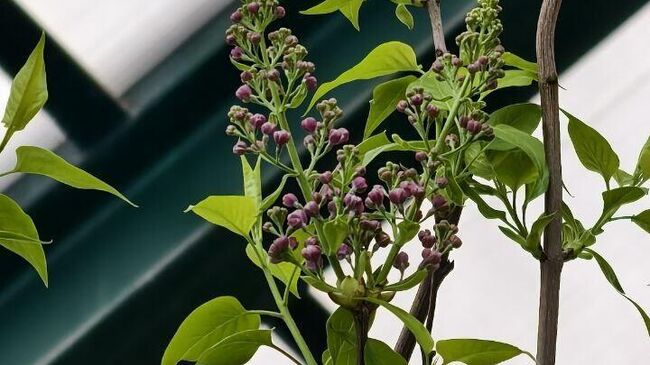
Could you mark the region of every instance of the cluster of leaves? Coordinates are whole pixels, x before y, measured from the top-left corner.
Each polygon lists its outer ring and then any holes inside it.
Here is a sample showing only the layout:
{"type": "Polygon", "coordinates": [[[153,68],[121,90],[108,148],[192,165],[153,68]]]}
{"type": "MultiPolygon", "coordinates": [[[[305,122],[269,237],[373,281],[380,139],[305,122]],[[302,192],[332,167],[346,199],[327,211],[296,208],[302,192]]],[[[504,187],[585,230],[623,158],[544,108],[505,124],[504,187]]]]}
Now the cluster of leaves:
{"type": "MultiPolygon", "coordinates": [[[[359,13],[362,6],[366,0],[326,0],[319,4],[301,12],[302,14],[311,15],[317,15],[333,13],[338,11],[346,17],[358,31],[360,29],[359,20],[359,13]]],[[[400,22],[410,29],[414,28],[414,19],[412,14],[408,7],[422,7],[426,2],[426,0],[390,0],[395,6],[395,15],[400,22]]]]}
{"type": "MultiPolygon", "coordinates": [[[[630,217],[613,217],[620,206],[639,200],[648,192],[640,186],[648,180],[649,144],[645,146],[633,175],[618,169],[618,159],[602,136],[569,114],[569,132],[579,158],[588,169],[601,173],[606,181],[603,215],[589,230],[565,206],[562,212],[539,216],[530,225],[526,218],[528,206],[547,191],[548,174],[542,142],[533,135],[541,120],[540,106],[528,103],[511,105],[487,114],[485,98],[494,91],[508,87],[527,86],[537,79],[537,65],[505,51],[500,42],[499,0],[482,0],[466,17],[466,30],[456,38],[459,54],[441,54],[427,71],[422,69],[411,46],[400,42],[386,42],[371,50],[365,58],[333,80],[316,87],[315,64],[305,61],[308,51],[288,29],[267,32],[267,27],[286,12],[276,1],[247,1],[230,17],[235,24],[227,31],[226,42],[232,46],[231,61],[241,72],[242,84],[234,95],[251,107],[233,106],[227,133],[237,138],[232,152],[241,156],[245,194],[241,196],[212,196],[187,209],[247,239],[246,255],[263,271],[280,313],[266,313],[283,319],[308,365],[316,364],[286,306],[291,293],[298,298],[297,283],[300,279],[326,294],[340,307],[327,322],[328,349],[322,356],[323,364],[354,364],[359,353],[371,364],[406,364],[405,360],[382,342],[369,338],[361,352],[357,335],[359,314],[370,312],[369,320],[380,306],[395,314],[414,335],[425,355],[423,361],[460,361],[469,364],[496,364],[527,352],[510,345],[493,341],[464,339],[434,341],[425,327],[407,312],[389,303],[397,292],[416,286],[461,244],[457,227],[446,221],[450,214],[472,200],[487,219],[500,220],[502,232],[538,260],[546,259],[540,242],[546,224],[561,215],[566,259],[595,257],[609,281],[621,294],[625,294],[610,266],[591,247],[607,222],[628,218],[648,231],[648,211],[630,217]],[[351,82],[398,74],[402,76],[382,83],[374,89],[362,144],[348,146],[349,130],[334,126],[343,114],[335,99],[322,99],[335,88],[351,82]],[[366,166],[381,154],[395,150],[412,154],[414,168],[389,162],[375,173],[381,184],[368,187],[366,166]],[[420,136],[412,141],[375,132],[397,110],[420,136]],[[267,197],[261,193],[261,161],[269,163],[284,174],[279,187],[267,197]],[[401,248],[417,236],[423,247],[421,262],[412,274],[404,275],[410,260],[401,248]],[[307,93],[316,90],[300,122],[290,123],[286,111],[303,106],[307,93]],[[316,171],[317,163],[327,154],[336,151],[337,163],[331,170],[316,171]],[[303,130],[302,143],[310,155],[305,165],[298,154],[298,124],[303,130]],[[282,193],[289,178],[297,181],[302,197],[282,193]],[[321,270],[326,262],[335,270],[336,282],[327,282],[321,270]],[[372,257],[384,247],[389,251],[383,262],[372,257]],[[390,283],[388,274],[394,267],[400,278],[390,283]],[[438,222],[428,229],[423,226],[431,216],[438,222]],[[620,188],[610,189],[609,182],[613,176],[620,188]],[[433,208],[424,212],[423,203],[428,201],[433,208]],[[276,279],[286,286],[282,296],[276,279]],[[273,154],[268,152],[271,138],[275,146],[273,154]],[[315,105],[318,116],[307,116],[315,105]],[[282,195],[282,205],[273,206],[282,195]]],[[[198,336],[192,326],[194,312],[183,324],[167,349],[176,353],[166,363],[188,360],[204,364],[218,363],[203,357],[243,330],[210,335],[223,325],[215,322],[198,336]],[[181,350],[171,350],[175,343],[183,343],[181,350]]],[[[339,10],[358,27],[358,10],[363,1],[328,0],[305,13],[326,13],[339,10]]],[[[649,326],[650,322],[642,308],[632,301],[649,326]]],[[[399,10],[406,2],[396,1],[399,10]]],[[[254,343],[278,348],[266,342],[254,343]]]]}
{"type": "MultiPolygon", "coordinates": [[[[43,34],[24,65],[14,78],[2,123],[6,130],[0,146],[0,154],[4,151],[8,143],[14,134],[23,130],[42,108],[48,99],[45,65],[44,58],[45,37],[43,34]]],[[[128,199],[114,188],[88,173],[70,164],[53,152],[39,147],[31,146],[21,146],[16,149],[17,163],[13,169],[0,174],[0,177],[22,173],[46,176],[59,182],[78,189],[89,189],[103,191],[114,195],[132,205],[128,199]]],[[[46,286],[48,285],[48,277],[46,261],[41,239],[32,220],[15,201],[6,195],[0,194],[0,245],[20,256],[33,266],[46,286]]]]}

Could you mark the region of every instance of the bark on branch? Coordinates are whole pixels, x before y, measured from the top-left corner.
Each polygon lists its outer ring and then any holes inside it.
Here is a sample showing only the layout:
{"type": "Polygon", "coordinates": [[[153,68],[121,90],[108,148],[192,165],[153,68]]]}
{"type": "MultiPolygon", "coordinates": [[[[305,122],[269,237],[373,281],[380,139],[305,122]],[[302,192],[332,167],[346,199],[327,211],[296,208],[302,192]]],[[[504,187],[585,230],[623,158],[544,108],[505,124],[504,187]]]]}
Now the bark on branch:
{"type": "Polygon", "coordinates": [[[440,2],[442,0],[428,0],[426,5],[428,10],[430,21],[431,21],[432,33],[435,51],[436,56],[439,56],[447,52],[447,49],[445,41],[445,36],[442,24],[442,19],[441,15],[440,2]]]}
{"type": "MultiPolygon", "coordinates": [[[[539,87],[541,98],[545,155],[549,171],[549,185],[545,198],[545,210],[547,214],[559,212],[562,202],[562,179],[560,145],[558,79],[555,61],[554,41],[556,24],[561,5],[561,0],[543,0],[538,23],[536,42],[537,61],[539,68],[539,87]]],[[[555,365],[559,304],[559,296],[563,259],[561,229],[561,219],[558,215],[545,229],[544,238],[544,257],[540,264],[540,295],[537,348],[537,360],[539,365],[555,365]]]]}

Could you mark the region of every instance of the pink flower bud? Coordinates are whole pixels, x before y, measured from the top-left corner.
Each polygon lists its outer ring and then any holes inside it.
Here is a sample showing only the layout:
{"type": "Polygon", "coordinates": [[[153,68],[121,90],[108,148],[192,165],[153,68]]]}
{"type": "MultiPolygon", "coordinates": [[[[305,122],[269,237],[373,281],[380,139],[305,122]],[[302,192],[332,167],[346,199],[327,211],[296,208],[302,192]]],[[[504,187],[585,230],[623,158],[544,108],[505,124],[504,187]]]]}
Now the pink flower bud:
{"type": "Polygon", "coordinates": [[[276,125],[270,122],[266,122],[262,124],[261,129],[262,133],[269,136],[273,135],[276,130],[276,125]]]}
{"type": "Polygon", "coordinates": [[[230,20],[234,23],[238,23],[242,20],[243,16],[240,10],[238,9],[230,15],[230,20]]]}
{"type": "Polygon", "coordinates": [[[267,122],[267,118],[264,115],[260,114],[254,114],[250,119],[250,123],[253,128],[253,129],[257,129],[261,128],[262,125],[267,122]]]}
{"type": "Polygon", "coordinates": [[[290,133],[284,130],[280,130],[273,133],[273,138],[277,146],[282,146],[289,142],[290,138],[290,133]]]}
{"type": "Polygon", "coordinates": [[[395,258],[393,263],[393,267],[394,267],[400,271],[403,272],[409,267],[409,258],[407,253],[403,251],[400,251],[395,258]]]}
{"type": "Polygon", "coordinates": [[[366,181],[364,177],[359,176],[355,178],[354,178],[351,185],[353,189],[357,192],[362,193],[366,190],[368,186],[366,181]]]}
{"type": "Polygon", "coordinates": [[[331,171],[325,171],[318,176],[318,179],[321,184],[328,184],[332,181],[333,175],[331,171]]]}
{"type": "Polygon", "coordinates": [[[291,193],[288,193],[283,196],[282,200],[282,204],[287,207],[291,208],[295,207],[298,202],[298,199],[295,194],[291,193]]]}
{"type": "Polygon", "coordinates": [[[230,57],[235,60],[239,60],[242,58],[243,54],[243,52],[241,48],[239,47],[234,47],[230,52],[230,57]]]}
{"type": "Polygon", "coordinates": [[[237,98],[245,102],[249,101],[252,95],[252,91],[250,87],[247,85],[241,85],[237,90],[235,94],[237,98]]]}
{"type": "Polygon", "coordinates": [[[318,124],[316,119],[312,117],[307,117],[301,121],[301,127],[306,131],[311,134],[315,132],[318,124]]]}
{"type": "Polygon", "coordinates": [[[308,221],[308,218],[306,214],[303,210],[299,209],[297,209],[289,214],[287,217],[287,224],[291,227],[295,229],[298,229],[303,227],[307,225],[308,221]]]}
{"type": "Polygon", "coordinates": [[[286,11],[284,7],[280,6],[277,6],[274,12],[275,17],[279,19],[284,17],[286,15],[286,11]]]}
{"type": "Polygon", "coordinates": [[[389,200],[393,203],[399,205],[404,203],[408,197],[408,194],[403,188],[399,187],[394,189],[389,192],[389,200]]]}
{"type": "Polygon", "coordinates": [[[251,2],[253,3],[249,3],[246,8],[247,8],[248,12],[249,12],[252,14],[257,14],[259,10],[260,6],[261,5],[257,2],[251,2]]]}
{"type": "Polygon", "coordinates": [[[328,142],[332,145],[337,145],[346,143],[349,139],[349,133],[347,129],[343,128],[337,128],[339,129],[334,129],[330,130],[328,137],[328,142]]]}
{"type": "Polygon", "coordinates": [[[237,155],[244,155],[247,151],[248,146],[247,145],[246,143],[242,141],[238,141],[233,147],[233,153],[237,155]]]}

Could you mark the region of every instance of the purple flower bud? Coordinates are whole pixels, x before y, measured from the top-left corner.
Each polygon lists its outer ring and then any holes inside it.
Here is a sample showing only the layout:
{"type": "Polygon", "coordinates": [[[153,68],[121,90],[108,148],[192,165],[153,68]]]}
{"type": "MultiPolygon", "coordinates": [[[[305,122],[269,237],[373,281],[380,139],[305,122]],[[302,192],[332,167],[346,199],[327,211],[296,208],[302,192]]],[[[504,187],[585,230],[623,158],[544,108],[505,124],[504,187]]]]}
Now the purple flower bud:
{"type": "Polygon", "coordinates": [[[247,145],[246,143],[242,141],[239,141],[234,145],[232,150],[234,154],[239,155],[244,155],[247,151],[248,146],[247,145]]]}
{"type": "Polygon", "coordinates": [[[432,67],[431,67],[434,72],[439,73],[444,69],[444,66],[442,62],[438,59],[432,64],[432,67]]]}
{"type": "Polygon", "coordinates": [[[404,113],[408,107],[408,103],[404,100],[400,100],[397,104],[396,109],[399,112],[404,113]]]}
{"type": "Polygon", "coordinates": [[[261,128],[262,125],[267,122],[267,118],[264,115],[260,114],[254,114],[250,119],[250,123],[253,128],[253,129],[257,129],[261,128]]]}
{"type": "Polygon", "coordinates": [[[243,54],[243,52],[241,48],[239,47],[234,47],[230,52],[230,57],[235,60],[239,60],[242,58],[243,54]]]}
{"type": "Polygon", "coordinates": [[[409,98],[411,104],[415,106],[419,106],[422,104],[423,100],[422,95],[418,94],[411,96],[410,99],[409,98]]]}
{"type": "Polygon", "coordinates": [[[238,23],[242,20],[243,16],[240,10],[238,9],[230,15],[230,20],[234,23],[238,23]]]}
{"type": "Polygon", "coordinates": [[[403,251],[400,251],[395,258],[393,263],[393,267],[394,267],[400,271],[403,272],[409,267],[409,258],[407,253],[403,251]]]}
{"type": "Polygon", "coordinates": [[[315,132],[317,127],[318,122],[315,118],[311,117],[307,117],[301,121],[301,127],[306,131],[311,134],[315,132]]]}
{"type": "Polygon", "coordinates": [[[289,214],[287,217],[287,224],[291,227],[295,229],[298,229],[304,227],[308,222],[308,218],[305,212],[301,209],[297,209],[289,214]]]}
{"type": "Polygon", "coordinates": [[[299,243],[296,237],[291,236],[290,238],[289,236],[289,247],[291,250],[295,250],[298,246],[299,243]]]}
{"type": "Polygon", "coordinates": [[[257,2],[252,2],[247,5],[247,10],[252,14],[257,14],[259,10],[260,6],[261,5],[257,2]]]}
{"type": "Polygon", "coordinates": [[[420,151],[419,151],[415,153],[415,160],[419,162],[423,162],[423,161],[427,160],[427,156],[426,152],[420,151]]]}
{"type": "Polygon", "coordinates": [[[446,177],[442,176],[441,177],[437,177],[435,180],[435,182],[438,188],[443,189],[447,186],[449,181],[448,180],[446,177]]]}
{"type": "Polygon", "coordinates": [[[322,257],[319,257],[317,260],[313,261],[305,261],[305,266],[308,270],[313,271],[318,271],[321,266],[322,268],[322,262],[323,264],[322,257]]]}
{"type": "Polygon", "coordinates": [[[262,124],[261,129],[262,133],[269,136],[273,135],[276,130],[276,125],[270,122],[266,122],[262,124]]]}
{"type": "Polygon", "coordinates": [[[252,92],[251,88],[247,85],[242,85],[237,89],[235,94],[237,98],[241,100],[241,101],[248,102],[252,96],[252,92]]]}
{"type": "Polygon", "coordinates": [[[295,194],[291,193],[288,193],[283,196],[282,200],[282,204],[287,207],[291,208],[295,207],[298,202],[298,199],[295,194]]]}
{"type": "Polygon", "coordinates": [[[467,124],[466,128],[468,132],[472,134],[476,134],[480,132],[482,129],[482,123],[473,119],[470,119],[467,123],[467,124]]]}
{"type": "Polygon", "coordinates": [[[399,187],[390,191],[388,195],[389,195],[389,200],[393,203],[398,205],[403,204],[408,197],[408,194],[403,188],[399,187]]]}
{"type": "Polygon", "coordinates": [[[470,117],[466,116],[461,116],[459,119],[459,124],[461,128],[467,128],[468,121],[470,120],[470,117]]]}
{"type": "Polygon", "coordinates": [[[443,196],[439,194],[435,194],[431,199],[432,204],[435,211],[436,210],[441,209],[447,207],[447,201],[444,196],[443,196]]]}
{"type": "Polygon", "coordinates": [[[487,65],[489,60],[487,56],[483,55],[479,57],[477,61],[478,63],[479,64],[483,66],[487,65]]]}
{"type": "Polygon", "coordinates": [[[431,269],[436,270],[442,259],[442,255],[439,251],[426,248],[422,250],[422,255],[423,261],[420,267],[432,266],[431,269]]]}
{"type": "Polygon", "coordinates": [[[344,204],[347,209],[352,213],[359,214],[363,213],[364,209],[364,207],[363,200],[358,196],[348,193],[344,198],[344,204]]]}
{"type": "Polygon", "coordinates": [[[352,254],[352,250],[350,246],[344,243],[344,244],[341,245],[337,251],[337,258],[340,260],[342,260],[348,257],[352,254]]]}
{"type": "Polygon", "coordinates": [[[436,118],[439,114],[439,108],[434,105],[435,104],[429,103],[426,108],[427,114],[430,118],[436,118]]]}
{"type": "Polygon", "coordinates": [[[276,82],[280,79],[280,74],[278,70],[276,69],[272,69],[266,72],[266,78],[271,81],[276,82]]]}
{"type": "Polygon", "coordinates": [[[282,146],[289,142],[291,136],[290,133],[284,130],[280,130],[273,133],[273,138],[275,142],[278,146],[282,146]]]}
{"type": "Polygon", "coordinates": [[[391,241],[390,236],[386,233],[382,231],[375,235],[375,240],[378,246],[383,248],[388,246],[389,245],[391,241]]]}
{"type": "Polygon", "coordinates": [[[349,140],[349,133],[347,129],[343,128],[337,128],[339,129],[334,129],[330,130],[328,137],[328,140],[331,145],[337,145],[345,143],[349,140]]]}
{"type": "Polygon", "coordinates": [[[359,225],[362,229],[367,231],[374,232],[379,231],[381,228],[381,224],[379,221],[375,220],[370,220],[364,219],[360,221],[359,225]]]}
{"type": "Polygon", "coordinates": [[[334,192],[330,186],[326,184],[322,186],[320,190],[320,193],[325,200],[328,201],[332,199],[334,194],[334,192]]]}
{"type": "Polygon", "coordinates": [[[251,81],[253,79],[253,75],[251,72],[247,71],[243,71],[240,75],[240,80],[244,83],[251,81]]]}
{"type": "Polygon", "coordinates": [[[472,63],[467,66],[467,69],[470,74],[473,74],[479,71],[481,67],[478,63],[472,63]]]}
{"type": "Polygon", "coordinates": [[[437,240],[437,239],[434,235],[433,236],[429,230],[424,230],[426,231],[421,231],[418,235],[418,237],[423,247],[427,248],[431,248],[436,244],[437,240]]]}
{"type": "Polygon", "coordinates": [[[304,205],[303,209],[307,215],[307,216],[311,217],[315,217],[319,215],[320,211],[320,207],[317,203],[313,201],[309,201],[304,205]]]}
{"type": "Polygon", "coordinates": [[[228,35],[227,35],[225,40],[227,45],[234,46],[236,43],[236,39],[234,35],[230,34],[228,35]]]}
{"type": "Polygon", "coordinates": [[[336,216],[337,214],[337,206],[335,202],[334,201],[330,201],[327,206],[327,208],[330,214],[330,218],[336,216]]]}
{"type": "Polygon", "coordinates": [[[318,245],[319,245],[319,242],[317,237],[315,236],[311,236],[305,240],[305,246],[318,245]]]}
{"type": "Polygon", "coordinates": [[[360,176],[357,177],[353,179],[351,184],[353,189],[357,192],[362,193],[366,190],[368,186],[365,178],[360,176]]]}
{"type": "Polygon", "coordinates": [[[309,73],[306,73],[303,78],[305,85],[309,91],[315,91],[318,85],[317,79],[309,73]]]}
{"type": "Polygon", "coordinates": [[[458,236],[454,235],[452,235],[448,239],[453,248],[460,248],[462,245],[462,241],[458,236]]]}
{"type": "Polygon", "coordinates": [[[325,171],[318,176],[318,179],[321,184],[328,184],[332,181],[333,175],[331,171],[325,171]]]}
{"type": "Polygon", "coordinates": [[[318,261],[321,255],[321,250],[320,246],[316,245],[309,245],[302,249],[301,252],[302,255],[305,260],[313,262],[318,261]]]}
{"type": "Polygon", "coordinates": [[[375,185],[367,195],[366,204],[369,208],[377,208],[382,205],[383,205],[385,190],[379,185],[375,185]]]}
{"type": "Polygon", "coordinates": [[[286,11],[284,7],[280,6],[277,6],[274,12],[275,17],[279,19],[284,17],[286,15],[286,11]]]}
{"type": "Polygon", "coordinates": [[[461,67],[463,65],[463,61],[459,58],[456,56],[454,56],[451,61],[453,66],[457,67],[461,67]]]}

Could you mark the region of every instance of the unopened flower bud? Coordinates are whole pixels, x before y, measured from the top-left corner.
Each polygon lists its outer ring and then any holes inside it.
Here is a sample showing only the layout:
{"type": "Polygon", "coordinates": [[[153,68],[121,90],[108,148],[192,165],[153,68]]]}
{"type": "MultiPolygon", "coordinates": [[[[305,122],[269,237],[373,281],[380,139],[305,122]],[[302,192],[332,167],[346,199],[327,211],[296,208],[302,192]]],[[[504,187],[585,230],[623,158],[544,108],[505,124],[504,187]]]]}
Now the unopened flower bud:
{"type": "Polygon", "coordinates": [[[227,45],[234,46],[236,43],[236,37],[231,34],[230,34],[226,36],[225,40],[227,45]]]}
{"type": "Polygon", "coordinates": [[[477,63],[472,63],[467,66],[467,69],[470,74],[474,74],[480,70],[481,66],[477,63]]]}
{"type": "Polygon", "coordinates": [[[312,76],[310,73],[306,73],[303,78],[305,85],[309,91],[314,91],[317,89],[318,83],[316,77],[312,76]]]}
{"type": "Polygon", "coordinates": [[[455,147],[458,143],[459,140],[457,135],[452,133],[453,134],[448,134],[445,138],[445,144],[451,148],[455,148],[455,147]]]}
{"type": "Polygon", "coordinates": [[[388,246],[389,245],[391,241],[390,236],[386,233],[382,231],[381,231],[375,235],[375,240],[378,246],[383,248],[388,246]]]}
{"type": "Polygon", "coordinates": [[[460,248],[462,245],[462,241],[457,235],[453,235],[449,237],[449,241],[453,248],[460,248]]]}
{"type": "Polygon", "coordinates": [[[315,132],[317,127],[318,122],[315,118],[311,117],[307,117],[301,121],[301,127],[306,131],[311,134],[315,132]]]}
{"type": "Polygon", "coordinates": [[[315,236],[311,236],[305,240],[305,246],[318,245],[319,245],[319,242],[317,237],[315,236]]]}
{"type": "Polygon", "coordinates": [[[348,193],[344,198],[344,204],[348,211],[356,214],[360,214],[364,211],[364,207],[363,200],[358,196],[348,193]]]}
{"type": "Polygon", "coordinates": [[[408,106],[408,104],[405,100],[401,100],[397,103],[396,110],[399,112],[403,113],[407,110],[408,106]]]}
{"type": "Polygon", "coordinates": [[[252,33],[248,33],[247,37],[250,42],[254,44],[259,44],[261,40],[262,37],[260,33],[254,32],[250,32],[252,33]]]}
{"type": "Polygon", "coordinates": [[[279,19],[284,17],[286,15],[286,11],[284,7],[280,6],[277,6],[274,12],[275,17],[279,19]]]}
{"type": "Polygon", "coordinates": [[[315,217],[319,215],[320,211],[320,208],[318,204],[314,201],[309,201],[304,205],[303,209],[307,215],[307,216],[311,217],[315,217]]]}
{"type": "Polygon", "coordinates": [[[375,208],[380,206],[383,205],[384,197],[384,188],[379,185],[375,185],[368,194],[367,196],[367,200],[366,205],[368,205],[370,209],[371,208],[375,208]],[[370,203],[372,204],[368,204],[368,200],[370,203]]]}
{"type": "Polygon", "coordinates": [[[352,248],[348,245],[347,244],[343,244],[338,248],[337,253],[337,258],[340,260],[342,260],[350,256],[352,252],[352,248]]]}
{"type": "Polygon", "coordinates": [[[431,202],[435,210],[441,209],[447,207],[447,201],[444,196],[440,195],[441,194],[436,194],[431,198],[431,202]]]}
{"type": "Polygon", "coordinates": [[[428,157],[426,153],[427,152],[419,151],[415,153],[415,160],[419,162],[421,162],[427,160],[428,157]]]}
{"type": "Polygon", "coordinates": [[[297,209],[289,214],[287,217],[287,224],[291,227],[295,229],[298,229],[304,227],[308,222],[308,217],[306,213],[301,209],[297,209]]]}
{"type": "Polygon", "coordinates": [[[463,65],[463,61],[459,58],[455,56],[453,56],[451,62],[454,67],[461,67],[463,65]]]}
{"type": "Polygon", "coordinates": [[[427,114],[430,118],[436,118],[439,114],[439,108],[434,105],[435,104],[429,103],[426,108],[427,114]]]}
{"type": "Polygon", "coordinates": [[[280,130],[273,133],[273,137],[274,141],[278,146],[282,146],[289,142],[290,138],[290,133],[284,130],[280,130]]]}
{"type": "Polygon", "coordinates": [[[364,177],[359,176],[353,179],[351,184],[353,189],[357,192],[362,193],[366,190],[368,186],[366,181],[364,177]]]}
{"type": "Polygon", "coordinates": [[[230,20],[234,23],[238,23],[242,20],[243,16],[243,15],[239,9],[238,9],[230,15],[230,20]]]}
{"type": "Polygon", "coordinates": [[[361,228],[362,229],[367,231],[374,232],[379,231],[381,228],[381,224],[379,221],[375,220],[370,220],[362,219],[359,224],[361,228]]]}
{"type": "Polygon", "coordinates": [[[321,254],[321,250],[320,246],[316,245],[309,245],[307,246],[301,250],[301,254],[305,260],[310,261],[316,261],[320,258],[321,254]]]}
{"type": "Polygon", "coordinates": [[[423,100],[422,95],[420,94],[416,94],[412,96],[409,98],[411,104],[415,106],[419,106],[422,104],[423,100]]]}
{"type": "Polygon", "coordinates": [[[259,10],[260,6],[261,5],[257,2],[252,2],[247,5],[246,8],[251,14],[257,14],[259,10]]]}
{"type": "Polygon", "coordinates": [[[443,71],[444,69],[444,65],[438,58],[432,65],[432,67],[431,67],[434,72],[439,73],[443,71]]]}
{"type": "Polygon", "coordinates": [[[244,155],[247,151],[248,146],[247,145],[246,143],[242,141],[239,141],[234,145],[232,150],[234,154],[239,155],[244,155]]]}
{"type": "Polygon", "coordinates": [[[241,48],[239,47],[234,47],[230,52],[230,57],[235,60],[239,60],[242,58],[243,54],[243,52],[241,48]]]}
{"type": "Polygon", "coordinates": [[[402,251],[397,254],[392,265],[402,273],[409,267],[409,258],[407,253],[403,251],[402,251]]]}
{"type": "Polygon", "coordinates": [[[389,200],[393,203],[399,205],[404,203],[408,197],[408,194],[403,188],[399,187],[394,189],[389,192],[389,200]]]}
{"type": "Polygon", "coordinates": [[[253,75],[251,72],[247,71],[243,71],[240,75],[240,80],[244,83],[251,81],[253,79],[253,75]]]}
{"type": "Polygon", "coordinates": [[[254,114],[250,119],[250,123],[254,130],[255,129],[261,128],[262,125],[267,122],[267,118],[264,115],[260,114],[254,114]]]}
{"type": "Polygon", "coordinates": [[[482,123],[473,119],[470,119],[467,123],[467,124],[466,128],[469,133],[474,134],[478,134],[482,129],[482,123]]]}
{"type": "Polygon", "coordinates": [[[318,179],[321,184],[328,184],[332,181],[333,175],[331,171],[326,171],[320,174],[319,173],[318,179]]]}
{"type": "Polygon", "coordinates": [[[242,85],[237,89],[235,94],[237,98],[241,100],[241,101],[248,102],[252,96],[252,92],[251,88],[247,85],[242,85]]]}
{"type": "Polygon", "coordinates": [[[288,193],[283,196],[282,200],[282,204],[287,207],[291,208],[295,207],[298,202],[298,199],[295,194],[291,193],[288,193]]]}
{"type": "Polygon", "coordinates": [[[345,143],[349,140],[349,133],[347,129],[343,128],[337,128],[339,129],[334,129],[330,130],[328,137],[328,142],[332,145],[337,145],[345,143]]]}
{"type": "Polygon", "coordinates": [[[479,65],[483,66],[487,65],[489,60],[487,56],[483,55],[479,57],[477,61],[479,65]]]}
{"type": "Polygon", "coordinates": [[[438,188],[443,189],[447,186],[449,182],[447,178],[443,176],[442,176],[435,178],[435,182],[438,188]]]}

